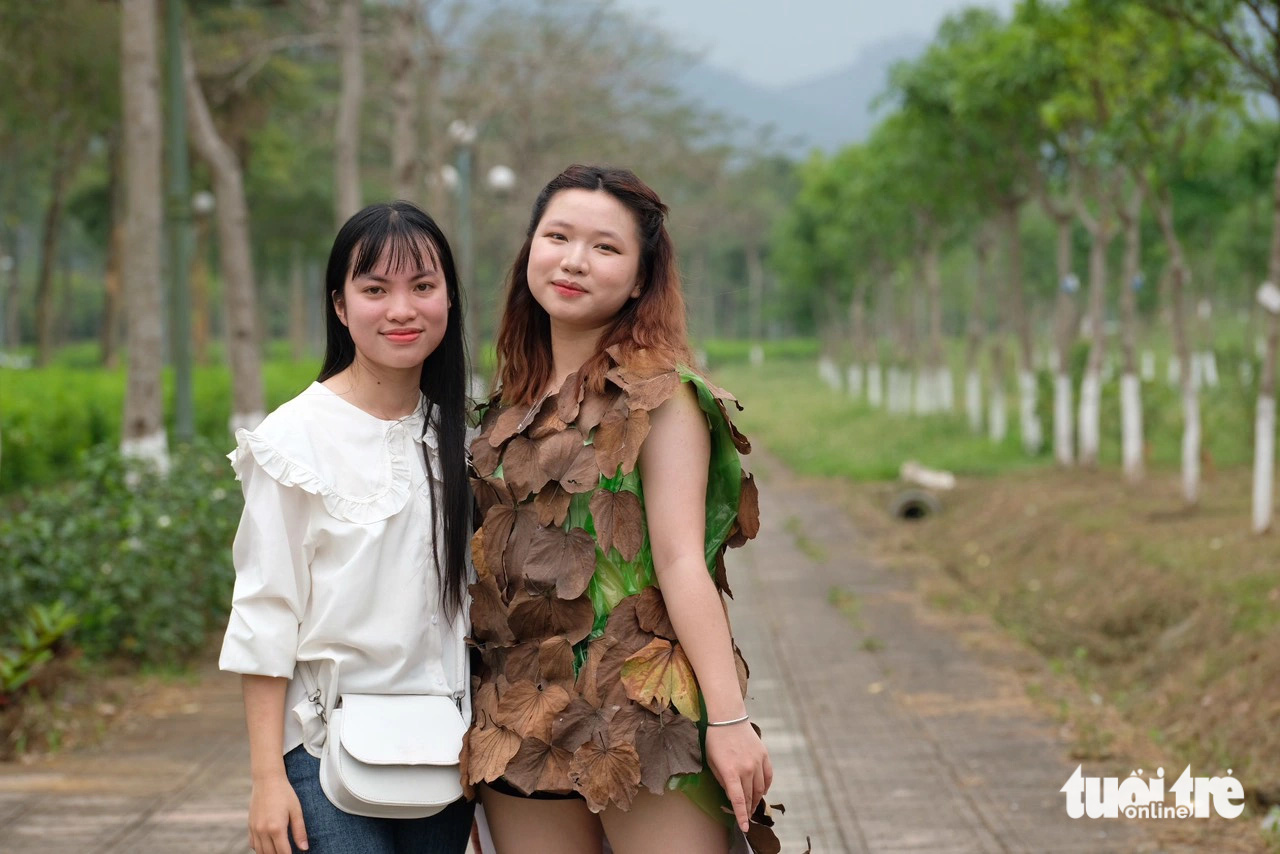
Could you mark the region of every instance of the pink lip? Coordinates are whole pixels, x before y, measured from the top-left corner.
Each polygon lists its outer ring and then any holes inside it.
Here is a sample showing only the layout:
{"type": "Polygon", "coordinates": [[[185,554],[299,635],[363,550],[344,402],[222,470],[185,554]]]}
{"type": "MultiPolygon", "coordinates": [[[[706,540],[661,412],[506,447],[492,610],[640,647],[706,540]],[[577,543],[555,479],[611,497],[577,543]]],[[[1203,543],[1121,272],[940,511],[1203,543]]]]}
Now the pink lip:
{"type": "Polygon", "coordinates": [[[422,334],[420,330],[395,330],[384,333],[385,337],[396,343],[410,343],[417,340],[422,334]]]}
{"type": "Polygon", "coordinates": [[[575,297],[587,294],[585,290],[569,282],[562,280],[552,281],[552,285],[556,292],[565,297],[575,297]]]}

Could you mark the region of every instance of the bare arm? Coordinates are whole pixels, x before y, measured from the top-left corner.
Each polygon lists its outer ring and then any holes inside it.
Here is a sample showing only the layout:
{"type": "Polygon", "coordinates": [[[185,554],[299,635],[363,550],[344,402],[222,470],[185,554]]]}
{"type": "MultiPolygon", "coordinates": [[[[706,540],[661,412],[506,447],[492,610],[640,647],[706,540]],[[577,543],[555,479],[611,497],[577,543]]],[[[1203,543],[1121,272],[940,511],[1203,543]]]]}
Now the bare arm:
{"type": "MultiPolygon", "coordinates": [[[[675,395],[651,414],[651,430],[641,449],[639,463],[645,495],[646,516],[657,576],[673,628],[696,674],[710,721],[734,720],[747,714],[738,684],[729,629],[722,602],[706,567],[704,555],[706,487],[710,452],[710,436],[704,413],[698,408],[693,387],[683,383],[675,395]]],[[[772,772],[767,752],[751,727],[746,723],[710,728],[707,734],[708,761],[729,796],[740,827],[746,831],[748,814],[769,788],[772,772]]]]}
{"type": "Polygon", "coordinates": [[[290,827],[298,847],[304,850],[308,848],[300,803],[286,775],[283,759],[283,731],[285,698],[288,682],[285,678],[245,674],[241,679],[249,738],[252,785],[249,822],[250,846],[258,854],[287,854],[292,850],[287,839],[290,827]]]}

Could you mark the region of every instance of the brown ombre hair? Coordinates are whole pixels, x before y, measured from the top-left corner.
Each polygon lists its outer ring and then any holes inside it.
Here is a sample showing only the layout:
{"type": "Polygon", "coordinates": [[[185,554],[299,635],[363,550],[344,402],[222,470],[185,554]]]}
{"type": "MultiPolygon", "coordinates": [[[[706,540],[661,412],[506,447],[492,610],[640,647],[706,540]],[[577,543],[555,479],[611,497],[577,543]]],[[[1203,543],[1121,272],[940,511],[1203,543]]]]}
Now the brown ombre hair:
{"type": "Polygon", "coordinates": [[[667,209],[655,192],[628,169],[572,165],[546,185],[535,200],[525,239],[509,275],[506,301],[497,339],[497,369],[503,401],[509,404],[532,404],[540,398],[552,374],[552,360],[549,315],[533,297],[528,283],[528,265],[532,242],[551,198],[563,190],[576,189],[606,192],[629,210],[635,220],[640,241],[640,255],[636,279],[641,295],[628,301],[604,330],[596,352],[580,369],[590,389],[603,391],[605,375],[612,363],[605,351],[616,345],[623,364],[668,367],[693,363],[687,339],[685,308],[672,242],[665,225],[667,209]]]}

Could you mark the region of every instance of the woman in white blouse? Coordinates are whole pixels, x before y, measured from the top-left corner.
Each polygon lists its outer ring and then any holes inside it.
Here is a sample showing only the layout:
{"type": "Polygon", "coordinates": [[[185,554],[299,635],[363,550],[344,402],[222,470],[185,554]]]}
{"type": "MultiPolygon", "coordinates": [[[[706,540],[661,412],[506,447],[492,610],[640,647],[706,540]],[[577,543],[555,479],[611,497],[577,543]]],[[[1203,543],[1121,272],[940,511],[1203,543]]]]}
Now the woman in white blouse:
{"type": "Polygon", "coordinates": [[[342,226],[329,258],[325,284],[327,347],[318,381],[267,417],[257,429],[237,431],[237,448],[230,456],[244,491],[245,507],[233,549],[236,577],[233,607],[220,658],[221,669],[242,673],[253,782],[249,816],[250,846],[259,854],[284,854],[291,851],[444,854],[466,850],[473,805],[462,799],[427,819],[384,819],[350,815],[329,804],[317,781],[325,728],[302,683],[324,686],[326,698],[348,693],[453,695],[469,721],[468,678],[460,641],[466,634],[466,552],[471,501],[464,461],[466,369],[459,287],[451,252],[437,224],[407,201],[367,207],[342,226]]]}

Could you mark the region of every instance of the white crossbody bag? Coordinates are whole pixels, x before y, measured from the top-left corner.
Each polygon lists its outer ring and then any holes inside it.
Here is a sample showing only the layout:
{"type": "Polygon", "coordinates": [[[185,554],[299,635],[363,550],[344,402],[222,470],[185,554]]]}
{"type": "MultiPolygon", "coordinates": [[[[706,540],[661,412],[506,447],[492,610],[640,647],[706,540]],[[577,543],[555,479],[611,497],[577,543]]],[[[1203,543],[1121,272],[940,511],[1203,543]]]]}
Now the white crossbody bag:
{"type": "Polygon", "coordinates": [[[320,763],[319,778],[323,792],[338,809],[351,814],[378,818],[419,818],[432,816],[463,796],[459,760],[467,724],[462,715],[466,651],[464,646],[456,654],[458,691],[451,695],[341,693],[331,709],[326,709],[310,663],[305,661],[298,669],[307,693],[327,731],[320,763]]]}

